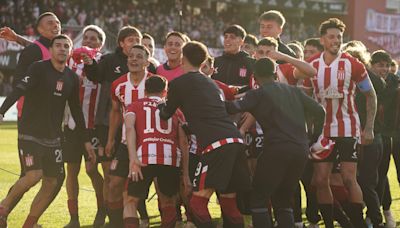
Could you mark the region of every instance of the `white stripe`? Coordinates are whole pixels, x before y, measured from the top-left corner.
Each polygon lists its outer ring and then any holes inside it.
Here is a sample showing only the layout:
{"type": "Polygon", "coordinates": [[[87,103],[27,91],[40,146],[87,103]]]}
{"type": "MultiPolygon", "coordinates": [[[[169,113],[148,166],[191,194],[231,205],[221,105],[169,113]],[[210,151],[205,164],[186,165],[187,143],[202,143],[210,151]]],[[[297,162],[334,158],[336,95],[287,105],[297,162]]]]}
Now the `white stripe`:
{"type": "Polygon", "coordinates": [[[164,150],[164,165],[172,165],[172,148],[170,144],[163,144],[164,150]]]}
{"type": "Polygon", "coordinates": [[[206,173],[208,170],[208,165],[204,166],[202,169],[202,173],[206,173]]]}
{"type": "Polygon", "coordinates": [[[148,152],[149,156],[148,160],[148,164],[157,164],[157,144],[153,143],[149,143],[151,144],[148,144],[148,152]]]}
{"type": "Polygon", "coordinates": [[[213,149],[217,148],[221,146],[221,143],[218,141],[213,143],[212,142],[211,146],[213,149]]]}
{"type": "Polygon", "coordinates": [[[234,141],[234,139],[232,138],[228,138],[226,139],[227,143],[227,144],[235,142],[234,141]]]}

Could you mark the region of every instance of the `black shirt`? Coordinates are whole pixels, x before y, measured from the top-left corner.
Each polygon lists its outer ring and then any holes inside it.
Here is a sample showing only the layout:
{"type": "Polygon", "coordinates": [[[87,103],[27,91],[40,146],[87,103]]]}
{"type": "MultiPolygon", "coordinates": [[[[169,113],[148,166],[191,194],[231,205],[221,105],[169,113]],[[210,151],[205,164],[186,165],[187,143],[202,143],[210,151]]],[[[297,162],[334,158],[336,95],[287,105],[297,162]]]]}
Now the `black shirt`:
{"type": "Polygon", "coordinates": [[[69,105],[72,115],[77,124],[77,128],[80,133],[83,140],[89,141],[87,133],[85,129],[85,123],[79,100],[79,81],[78,77],[73,71],[66,67],[62,73],[54,68],[50,60],[36,62],[31,65],[23,78],[17,82],[16,88],[6,99],[0,109],[0,114],[4,114],[23,94],[25,98],[21,119],[18,123],[18,134],[33,137],[47,141],[61,138],[62,134],[62,129],[61,129],[65,106],[67,101],[69,105]]]}
{"type": "Polygon", "coordinates": [[[215,72],[212,76],[213,79],[218,80],[226,84],[231,85],[249,85],[250,78],[253,73],[253,67],[255,60],[249,56],[247,52],[241,51],[236,54],[228,54],[224,53],[223,55],[215,58],[214,68],[215,66],[215,72]]]}
{"type": "MultiPolygon", "coordinates": [[[[377,133],[381,133],[382,131],[383,125],[383,121],[384,113],[382,107],[383,109],[383,94],[387,92],[386,84],[384,80],[379,77],[372,72],[368,70],[368,74],[376,93],[377,99],[377,114],[375,118],[374,125],[374,132],[377,133]]],[[[360,120],[361,128],[364,129],[366,121],[367,112],[366,105],[366,98],[364,94],[357,89],[357,92],[355,98],[356,105],[360,120]]]]}
{"type": "Polygon", "coordinates": [[[325,116],[324,108],[314,100],[305,94],[298,88],[281,83],[273,82],[263,84],[260,88],[247,92],[244,99],[226,103],[227,111],[232,114],[246,111],[251,113],[256,119],[261,126],[264,133],[264,144],[267,146],[273,144],[290,142],[304,146],[308,146],[308,137],[306,131],[306,115],[314,118],[315,134],[321,135],[325,116]]]}
{"type": "MultiPolygon", "coordinates": [[[[280,38],[277,38],[278,44],[278,51],[288,55],[294,58],[296,58],[296,56],[295,52],[280,40],[280,38]]],[[[286,62],[282,61],[277,61],[278,64],[283,64],[286,62]]]]}
{"type": "Polygon", "coordinates": [[[166,106],[160,105],[160,115],[162,119],[168,119],[174,114],[177,108],[180,108],[184,115],[188,123],[190,131],[196,136],[199,145],[202,149],[219,140],[227,138],[241,138],[241,135],[233,123],[226,111],[223,95],[221,91],[212,79],[198,72],[190,72],[172,80],[169,84],[169,88],[167,98],[166,106]]]}
{"type": "Polygon", "coordinates": [[[98,106],[96,114],[95,124],[100,125],[109,126],[109,115],[111,108],[111,86],[112,82],[129,71],[127,64],[127,56],[123,53],[121,48],[119,46],[114,53],[108,54],[103,56],[98,63],[95,60],[92,65],[85,65],[84,71],[89,80],[101,83],[100,93],[98,106]]]}
{"type": "MultiPolygon", "coordinates": [[[[33,43],[28,46],[22,51],[17,64],[15,73],[14,82],[14,87],[20,80],[21,78],[25,76],[29,66],[34,62],[42,60],[42,52],[40,48],[37,44],[33,43]]],[[[50,47],[50,40],[41,36],[38,40],[42,45],[48,48],[50,47]]]]}
{"type": "Polygon", "coordinates": [[[383,116],[384,121],[383,125],[382,134],[389,136],[396,136],[400,135],[400,120],[399,122],[400,113],[399,106],[400,108],[399,80],[397,76],[393,74],[389,74],[385,80],[386,84],[386,88],[382,94],[383,116]]]}

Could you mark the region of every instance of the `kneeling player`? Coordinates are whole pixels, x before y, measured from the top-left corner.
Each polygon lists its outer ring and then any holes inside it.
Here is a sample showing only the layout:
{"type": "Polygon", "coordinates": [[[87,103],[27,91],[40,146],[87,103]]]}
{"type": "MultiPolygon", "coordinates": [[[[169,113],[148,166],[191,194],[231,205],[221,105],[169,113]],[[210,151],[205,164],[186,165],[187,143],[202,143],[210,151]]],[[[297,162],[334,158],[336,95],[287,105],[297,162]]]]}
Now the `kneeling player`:
{"type": "MultiPolygon", "coordinates": [[[[125,120],[127,144],[130,160],[130,166],[128,190],[128,199],[124,209],[125,227],[138,227],[139,223],[137,212],[139,200],[147,197],[150,185],[156,176],[158,181],[161,216],[161,227],[174,227],[177,220],[175,197],[179,190],[180,172],[181,158],[183,166],[183,174],[188,177],[188,148],[187,139],[185,134],[179,123],[180,116],[177,112],[171,118],[166,121],[160,119],[159,112],[157,106],[166,92],[166,79],[158,76],[152,76],[146,80],[145,87],[146,98],[140,99],[129,106],[124,116],[125,120]],[[135,121],[139,119],[144,121],[135,121]]],[[[188,178],[183,178],[184,180],[188,180],[188,178]]]]}

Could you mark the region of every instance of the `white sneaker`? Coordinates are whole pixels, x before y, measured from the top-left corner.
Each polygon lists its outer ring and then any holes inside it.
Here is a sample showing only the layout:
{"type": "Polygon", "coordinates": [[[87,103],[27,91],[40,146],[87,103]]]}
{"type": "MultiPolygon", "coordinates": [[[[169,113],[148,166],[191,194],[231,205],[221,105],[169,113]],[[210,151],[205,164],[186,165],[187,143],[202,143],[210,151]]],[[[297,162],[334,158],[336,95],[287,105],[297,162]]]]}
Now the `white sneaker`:
{"type": "Polygon", "coordinates": [[[386,228],[395,228],[396,226],[396,222],[392,214],[391,210],[387,210],[383,212],[385,219],[386,222],[385,225],[386,228]]]}
{"type": "Polygon", "coordinates": [[[318,224],[310,223],[308,227],[309,228],[319,228],[319,225],[318,224]]]}

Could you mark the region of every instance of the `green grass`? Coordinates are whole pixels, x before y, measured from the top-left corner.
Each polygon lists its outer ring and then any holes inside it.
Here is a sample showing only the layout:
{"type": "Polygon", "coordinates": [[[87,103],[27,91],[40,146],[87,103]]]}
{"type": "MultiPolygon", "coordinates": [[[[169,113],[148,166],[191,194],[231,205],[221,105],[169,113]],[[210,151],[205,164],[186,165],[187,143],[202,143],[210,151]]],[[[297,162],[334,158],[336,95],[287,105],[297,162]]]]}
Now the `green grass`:
{"type": "MultiPolygon", "coordinates": [[[[19,177],[14,174],[20,173],[20,167],[17,152],[17,132],[15,123],[2,123],[0,126],[0,199],[5,197],[9,189],[19,177]]],[[[79,175],[80,190],[79,199],[79,210],[81,227],[91,227],[96,211],[96,198],[90,181],[84,171],[79,175]]],[[[69,222],[69,216],[67,206],[67,197],[66,190],[64,185],[59,194],[55,200],[40,219],[39,222],[43,227],[56,228],[62,227],[69,222]]],[[[10,228],[21,227],[30,209],[30,205],[39,188],[39,184],[25,194],[24,197],[10,215],[8,221],[10,228]]],[[[399,185],[397,182],[394,164],[391,164],[389,172],[389,178],[391,185],[392,196],[393,200],[392,209],[396,219],[400,221],[400,207],[399,202],[400,196],[399,185]]],[[[157,207],[157,199],[155,196],[147,205],[151,220],[152,226],[158,226],[160,219],[157,207]]],[[[210,201],[209,208],[213,218],[220,218],[220,210],[216,202],[215,196],[210,201]]],[[[304,207],[305,198],[303,196],[303,209],[304,207]]],[[[154,192],[153,188],[150,195],[154,192]]],[[[82,172],[85,166],[82,166],[82,172]]]]}

